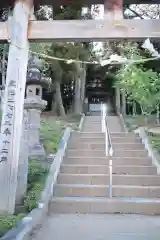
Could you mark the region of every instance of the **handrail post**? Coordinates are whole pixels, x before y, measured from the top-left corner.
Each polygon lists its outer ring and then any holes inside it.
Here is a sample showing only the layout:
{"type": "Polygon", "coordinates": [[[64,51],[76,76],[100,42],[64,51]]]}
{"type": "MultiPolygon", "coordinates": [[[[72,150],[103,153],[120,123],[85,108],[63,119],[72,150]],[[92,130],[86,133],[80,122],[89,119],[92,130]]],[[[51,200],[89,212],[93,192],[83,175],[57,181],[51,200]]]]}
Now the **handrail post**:
{"type": "MultiPolygon", "coordinates": [[[[112,198],[112,160],[113,159],[109,159],[109,198],[112,198]]],[[[112,158],[112,156],[110,157],[112,158]]]]}
{"type": "Polygon", "coordinates": [[[105,105],[101,103],[101,122],[102,128],[102,132],[105,133],[105,128],[106,128],[105,124],[106,114],[106,109],[105,105]]]}
{"type": "Polygon", "coordinates": [[[105,133],[105,151],[107,157],[109,154],[109,142],[107,130],[106,128],[105,133]]]}
{"type": "Polygon", "coordinates": [[[101,105],[101,109],[100,107],[101,111],[101,129],[103,133],[103,129],[102,118],[103,120],[102,114],[103,116],[102,107],[102,102],[101,105]]]}

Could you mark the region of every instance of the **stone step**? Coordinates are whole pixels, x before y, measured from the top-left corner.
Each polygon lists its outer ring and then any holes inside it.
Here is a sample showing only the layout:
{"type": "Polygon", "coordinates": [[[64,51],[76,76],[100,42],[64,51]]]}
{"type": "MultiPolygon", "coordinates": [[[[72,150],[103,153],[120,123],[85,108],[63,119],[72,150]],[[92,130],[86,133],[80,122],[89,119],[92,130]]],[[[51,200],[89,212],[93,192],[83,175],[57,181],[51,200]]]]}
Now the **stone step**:
{"type": "Polygon", "coordinates": [[[109,175],[101,174],[72,174],[60,173],[58,177],[57,183],[60,184],[90,184],[97,185],[108,184],[109,180],[109,175]]]}
{"type": "Polygon", "coordinates": [[[92,139],[95,138],[99,138],[104,139],[105,137],[104,133],[100,132],[96,133],[98,132],[83,132],[85,131],[81,132],[80,133],[78,137],[81,139],[82,138],[88,138],[86,139],[90,138],[92,139]]]}
{"type": "Polygon", "coordinates": [[[118,150],[118,149],[129,150],[145,150],[145,148],[143,144],[141,143],[117,143],[116,142],[112,143],[112,145],[113,149],[118,150]]]}
{"type": "Polygon", "coordinates": [[[105,157],[105,150],[100,150],[86,149],[88,150],[82,149],[77,149],[79,150],[73,149],[68,149],[66,153],[66,155],[68,158],[73,157],[79,156],[84,157],[105,157]]]}
{"type": "Polygon", "coordinates": [[[88,121],[90,122],[91,121],[101,121],[101,116],[85,116],[85,121],[89,120],[88,121]]]}
{"type": "Polygon", "coordinates": [[[137,137],[138,139],[138,135],[135,134],[131,132],[127,133],[123,132],[112,132],[110,131],[111,138],[136,138],[137,137]]]}
{"type": "MultiPolygon", "coordinates": [[[[76,184],[57,184],[55,187],[54,192],[54,196],[63,197],[108,197],[109,195],[109,186],[107,185],[96,185],[76,184]]],[[[112,196],[115,197],[133,197],[152,198],[159,198],[160,196],[160,186],[138,186],[128,185],[130,186],[124,185],[113,185],[112,188],[112,196]]]]}
{"type": "Polygon", "coordinates": [[[82,132],[87,132],[85,131],[93,133],[91,132],[97,132],[97,133],[101,132],[101,127],[97,126],[98,127],[95,126],[91,127],[83,127],[82,132]]]}
{"type": "Polygon", "coordinates": [[[132,214],[153,215],[160,215],[160,199],[156,199],[130,198],[115,198],[117,199],[111,198],[113,199],[107,198],[86,198],[80,197],[76,198],[72,197],[68,197],[62,198],[58,197],[54,197],[50,203],[49,208],[49,212],[58,213],[66,213],[75,214],[79,213],[84,214],[90,213],[94,214],[99,213],[104,214],[106,213],[115,214],[119,213],[124,214],[132,214]]]}
{"type": "Polygon", "coordinates": [[[98,127],[96,126],[100,127],[102,126],[101,123],[102,122],[84,122],[83,127],[95,127],[93,126],[98,127]]]}
{"type": "Polygon", "coordinates": [[[95,121],[97,120],[93,121],[84,121],[83,126],[88,126],[86,127],[90,126],[94,126],[92,125],[98,126],[102,126],[101,121],[102,120],[95,121]]]}
{"type": "Polygon", "coordinates": [[[137,166],[139,165],[131,166],[126,166],[128,165],[121,166],[123,165],[119,166],[115,165],[114,167],[113,165],[112,172],[114,174],[125,174],[140,175],[152,175],[157,174],[157,168],[154,166],[137,166]]]}
{"type": "MultiPolygon", "coordinates": [[[[102,132],[102,128],[100,124],[93,124],[87,125],[89,124],[85,125],[87,124],[83,125],[83,129],[82,130],[86,129],[86,130],[88,133],[88,129],[92,129],[94,133],[95,128],[96,129],[99,129],[99,132],[102,132]]],[[[84,132],[85,132],[85,131],[84,130],[84,132]]]]}
{"type": "Polygon", "coordinates": [[[124,142],[124,144],[129,143],[131,144],[134,143],[132,144],[137,143],[141,143],[141,139],[137,137],[111,137],[112,144],[115,143],[119,143],[123,144],[124,142]]]}
{"type": "MultiPolygon", "coordinates": [[[[105,150],[101,149],[102,150],[88,149],[68,149],[66,153],[66,156],[70,157],[74,157],[78,156],[83,157],[105,157],[105,150]]],[[[148,157],[148,152],[145,150],[120,150],[113,149],[113,156],[116,157],[133,157],[131,156],[138,157],[148,157]]]]}
{"type": "MultiPolygon", "coordinates": [[[[109,158],[107,157],[83,157],[77,156],[75,157],[68,157],[70,158],[65,157],[64,162],[63,160],[64,164],[84,165],[87,167],[89,166],[87,165],[96,165],[96,168],[102,167],[103,169],[104,165],[109,165],[109,158]]],[[[141,157],[127,157],[123,158],[117,157],[112,157],[112,164],[115,165],[130,165],[151,166],[152,164],[152,162],[150,158],[149,157],[145,158],[141,157]]]]}
{"type": "MultiPolygon", "coordinates": [[[[148,153],[147,150],[132,150],[134,149],[130,150],[127,150],[113,149],[114,150],[113,155],[113,156],[118,157],[133,157],[131,156],[138,157],[148,157],[148,153]]],[[[87,152],[90,153],[90,151],[87,152]]],[[[94,152],[96,152],[95,150],[94,152]]],[[[98,150],[97,151],[98,153],[98,150]]],[[[100,150],[99,151],[100,153],[100,150]]],[[[101,154],[102,156],[102,153],[101,154]]]]}
{"type": "Polygon", "coordinates": [[[81,144],[79,143],[87,144],[85,143],[90,144],[104,144],[105,142],[105,138],[103,135],[103,138],[82,138],[78,137],[74,138],[76,137],[72,138],[69,142],[69,145],[76,144],[81,144]]]}
{"type": "MultiPolygon", "coordinates": [[[[89,185],[88,184],[98,185],[109,184],[109,174],[72,174],[60,173],[60,174],[58,177],[57,183],[60,184],[85,184],[89,185]]],[[[127,185],[146,186],[160,186],[160,176],[144,175],[112,175],[112,184],[115,185],[127,185]]]]}
{"type": "Polygon", "coordinates": [[[125,133],[123,128],[121,128],[123,127],[116,124],[112,123],[113,124],[108,124],[108,128],[111,134],[114,133],[112,134],[116,133],[114,134],[119,133],[125,133]]]}
{"type": "Polygon", "coordinates": [[[87,133],[89,129],[93,131],[93,132],[96,131],[97,133],[97,129],[100,133],[102,130],[102,129],[100,125],[93,125],[87,126],[83,125],[83,127],[82,131],[86,132],[87,130],[87,133]]]}
{"type": "MultiPolygon", "coordinates": [[[[91,149],[100,150],[100,149],[104,150],[105,148],[105,139],[103,142],[99,143],[93,143],[93,142],[91,143],[87,141],[84,142],[80,141],[71,141],[68,145],[70,150],[71,149],[91,149]]],[[[140,143],[112,143],[113,149],[117,150],[121,149],[126,150],[145,150],[144,145],[140,143]]]]}
{"type": "Polygon", "coordinates": [[[104,141],[103,143],[93,143],[81,142],[81,140],[78,144],[78,142],[72,143],[74,142],[68,144],[69,149],[90,149],[101,150],[105,151],[105,145],[104,141]]]}
{"type": "MultiPolygon", "coordinates": [[[[65,164],[61,166],[61,173],[70,173],[93,174],[108,174],[109,172],[109,166],[107,165],[103,166],[105,165],[65,165],[65,164]]],[[[152,175],[157,174],[157,168],[154,166],[145,166],[119,165],[113,165],[112,170],[113,175],[116,174],[122,174],[141,175],[152,175]]]]}
{"type": "Polygon", "coordinates": [[[122,128],[116,127],[111,127],[113,128],[109,127],[108,127],[110,134],[113,134],[118,132],[123,133],[125,132],[121,130],[123,129],[122,128]]]}

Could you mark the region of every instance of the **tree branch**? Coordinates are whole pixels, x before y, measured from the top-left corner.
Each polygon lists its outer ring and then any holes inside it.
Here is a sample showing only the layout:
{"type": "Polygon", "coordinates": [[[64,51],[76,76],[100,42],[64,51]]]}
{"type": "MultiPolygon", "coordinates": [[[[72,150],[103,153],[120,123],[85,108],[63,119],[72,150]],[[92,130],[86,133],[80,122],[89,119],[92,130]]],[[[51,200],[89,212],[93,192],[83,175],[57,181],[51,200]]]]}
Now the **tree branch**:
{"type": "Polygon", "coordinates": [[[138,17],[142,19],[145,19],[143,17],[134,10],[129,7],[128,6],[128,10],[129,10],[133,13],[138,17]]]}

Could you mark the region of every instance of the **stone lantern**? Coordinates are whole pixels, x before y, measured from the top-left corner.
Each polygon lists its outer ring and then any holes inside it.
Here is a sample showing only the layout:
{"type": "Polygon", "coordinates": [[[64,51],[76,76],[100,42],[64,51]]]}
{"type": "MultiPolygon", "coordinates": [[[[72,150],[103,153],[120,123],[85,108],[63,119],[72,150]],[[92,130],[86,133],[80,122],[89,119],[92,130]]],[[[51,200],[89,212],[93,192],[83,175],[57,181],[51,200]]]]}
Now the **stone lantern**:
{"type": "Polygon", "coordinates": [[[29,66],[28,71],[26,85],[26,97],[24,106],[28,113],[28,129],[29,149],[29,156],[30,158],[39,157],[43,158],[45,155],[45,151],[42,144],[40,142],[40,135],[39,137],[40,129],[40,118],[42,110],[45,109],[47,101],[42,100],[42,88],[41,73],[40,68],[39,59],[34,59],[29,66]]]}

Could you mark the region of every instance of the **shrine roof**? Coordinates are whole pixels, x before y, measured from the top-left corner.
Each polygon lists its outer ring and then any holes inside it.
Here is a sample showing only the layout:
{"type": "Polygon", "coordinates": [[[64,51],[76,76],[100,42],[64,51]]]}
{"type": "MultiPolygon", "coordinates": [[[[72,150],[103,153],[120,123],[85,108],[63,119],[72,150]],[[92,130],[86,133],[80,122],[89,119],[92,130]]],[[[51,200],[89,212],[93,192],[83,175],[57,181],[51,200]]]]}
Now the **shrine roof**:
{"type": "MultiPolygon", "coordinates": [[[[78,0],[34,0],[36,6],[37,5],[50,5],[54,6],[67,5],[72,3],[73,2],[78,0]]],[[[124,4],[156,4],[160,3],[160,0],[124,0],[124,4]]],[[[82,1],[84,5],[97,4],[103,4],[104,2],[104,0],[81,0],[81,3],[82,1]]],[[[14,0],[0,0],[0,8],[11,6],[13,6],[14,0]]]]}

